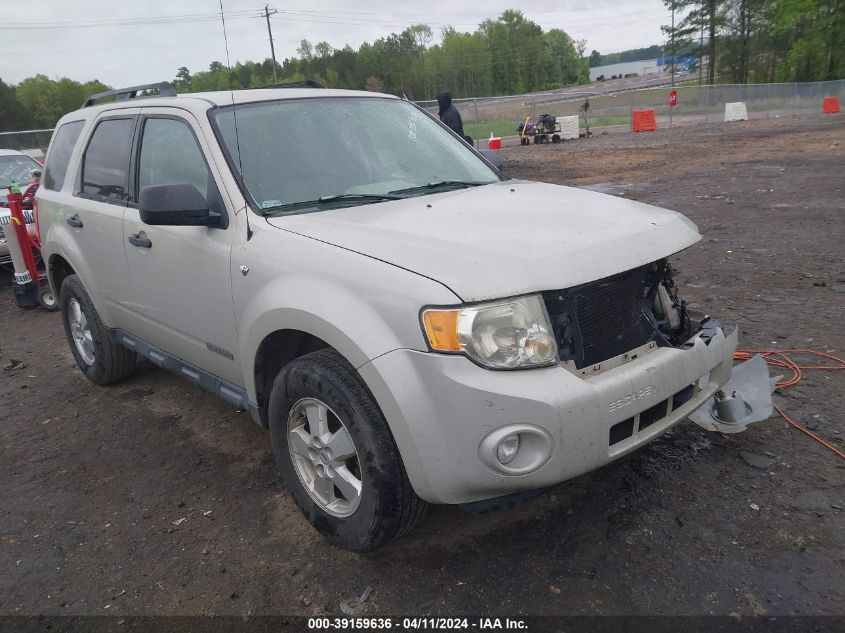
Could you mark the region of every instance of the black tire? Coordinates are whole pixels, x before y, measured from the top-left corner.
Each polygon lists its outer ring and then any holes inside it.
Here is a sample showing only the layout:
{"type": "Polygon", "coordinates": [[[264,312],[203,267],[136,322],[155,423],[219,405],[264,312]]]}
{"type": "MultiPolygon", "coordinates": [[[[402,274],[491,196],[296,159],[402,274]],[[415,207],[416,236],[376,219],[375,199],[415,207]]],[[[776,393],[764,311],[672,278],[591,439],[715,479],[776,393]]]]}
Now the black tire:
{"type": "Polygon", "coordinates": [[[86,377],[97,385],[105,385],[127,379],[133,372],[136,365],[136,353],[120,345],[111,338],[107,329],[103,324],[88,293],[76,274],[65,277],[61,287],[59,303],[66,337],[77,364],[86,377]],[[90,331],[93,348],[93,362],[89,363],[82,357],[71,332],[69,317],[69,305],[72,299],[77,302],[87,321],[87,326],[90,331]]]}
{"type": "Polygon", "coordinates": [[[46,310],[52,312],[58,311],[60,309],[60,305],[50,287],[45,284],[39,288],[38,295],[38,301],[41,307],[46,310]]]}
{"type": "Polygon", "coordinates": [[[354,368],[334,350],[322,349],[293,360],[276,377],[271,392],[269,406],[269,421],[274,456],[283,479],[297,505],[312,525],[327,539],[340,548],[361,552],[374,550],[399,538],[412,529],[423,518],[427,505],[413,491],[387,423],[379,407],[354,368]],[[358,455],[367,457],[360,465],[361,483],[361,502],[350,516],[341,518],[328,513],[312,497],[302,482],[291,457],[288,441],[288,416],[295,404],[303,398],[313,398],[325,403],[340,419],[351,437],[358,455]]]}

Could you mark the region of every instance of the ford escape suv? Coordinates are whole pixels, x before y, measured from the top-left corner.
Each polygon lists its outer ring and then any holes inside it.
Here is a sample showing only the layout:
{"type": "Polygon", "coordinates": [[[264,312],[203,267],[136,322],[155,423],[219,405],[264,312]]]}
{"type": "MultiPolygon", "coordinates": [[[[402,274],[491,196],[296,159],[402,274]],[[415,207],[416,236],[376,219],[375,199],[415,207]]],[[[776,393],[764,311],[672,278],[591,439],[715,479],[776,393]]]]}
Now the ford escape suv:
{"type": "Polygon", "coordinates": [[[419,521],[428,504],[466,504],[538,490],[595,469],[647,443],[685,418],[729,379],[737,331],[689,310],[678,294],[667,258],[701,239],[695,225],[678,213],[586,190],[510,179],[433,117],[404,99],[373,93],[312,88],[282,88],[176,95],[167,83],[97,94],[58,122],[38,196],[44,255],[71,349],[81,371],[98,386],[128,378],[140,356],[210,390],[269,430],[274,456],[286,485],[307,519],[332,543],[353,550],[372,550],[403,535],[419,521]]]}

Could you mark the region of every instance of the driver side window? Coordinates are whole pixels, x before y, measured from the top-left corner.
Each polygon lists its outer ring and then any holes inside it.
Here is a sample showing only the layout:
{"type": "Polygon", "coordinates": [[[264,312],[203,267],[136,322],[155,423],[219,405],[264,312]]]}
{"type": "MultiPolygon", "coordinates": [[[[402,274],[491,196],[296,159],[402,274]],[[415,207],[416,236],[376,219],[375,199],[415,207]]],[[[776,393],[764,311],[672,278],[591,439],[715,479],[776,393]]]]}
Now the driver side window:
{"type": "Polygon", "coordinates": [[[150,185],[190,184],[195,186],[210,204],[216,190],[213,179],[205,161],[201,150],[190,128],[185,122],[170,118],[147,118],[144,123],[139,160],[138,175],[138,192],[150,185]]]}

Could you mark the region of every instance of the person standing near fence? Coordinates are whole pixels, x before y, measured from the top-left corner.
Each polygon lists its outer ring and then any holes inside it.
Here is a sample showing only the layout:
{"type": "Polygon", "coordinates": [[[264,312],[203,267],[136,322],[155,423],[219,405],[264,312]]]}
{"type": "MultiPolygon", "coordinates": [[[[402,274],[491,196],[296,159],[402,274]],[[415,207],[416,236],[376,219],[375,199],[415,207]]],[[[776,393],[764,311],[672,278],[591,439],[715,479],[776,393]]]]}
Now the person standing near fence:
{"type": "Polygon", "coordinates": [[[439,107],[438,115],[441,121],[447,126],[463,138],[465,137],[461,115],[452,103],[451,94],[447,91],[439,91],[436,97],[439,107]]]}

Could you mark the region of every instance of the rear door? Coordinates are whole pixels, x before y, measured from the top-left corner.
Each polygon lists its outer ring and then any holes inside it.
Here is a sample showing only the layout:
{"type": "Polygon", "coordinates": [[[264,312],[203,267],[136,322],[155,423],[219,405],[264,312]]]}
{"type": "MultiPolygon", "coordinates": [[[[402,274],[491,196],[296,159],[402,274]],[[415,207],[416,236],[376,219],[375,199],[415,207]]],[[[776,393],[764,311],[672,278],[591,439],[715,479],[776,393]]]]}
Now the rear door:
{"type": "Polygon", "coordinates": [[[105,112],[93,122],[92,129],[86,140],[77,171],[71,203],[63,208],[65,228],[73,234],[72,239],[78,252],[73,261],[105,324],[111,327],[122,327],[121,308],[116,299],[127,282],[127,272],[123,241],[123,217],[129,198],[129,171],[132,143],[140,108],[105,112]]]}
{"type": "Polygon", "coordinates": [[[237,338],[231,290],[230,253],[234,230],[228,226],[228,218],[233,216],[223,200],[219,177],[206,158],[209,148],[201,127],[191,113],[175,108],[144,108],[140,117],[133,154],[132,183],[132,198],[124,214],[123,233],[129,280],[124,304],[131,312],[130,332],[173,355],[242,387],[243,376],[235,362],[237,338]],[[211,210],[227,218],[223,228],[188,226],[150,226],[141,221],[136,202],[142,189],[148,185],[192,184],[203,194],[211,210]]]}

